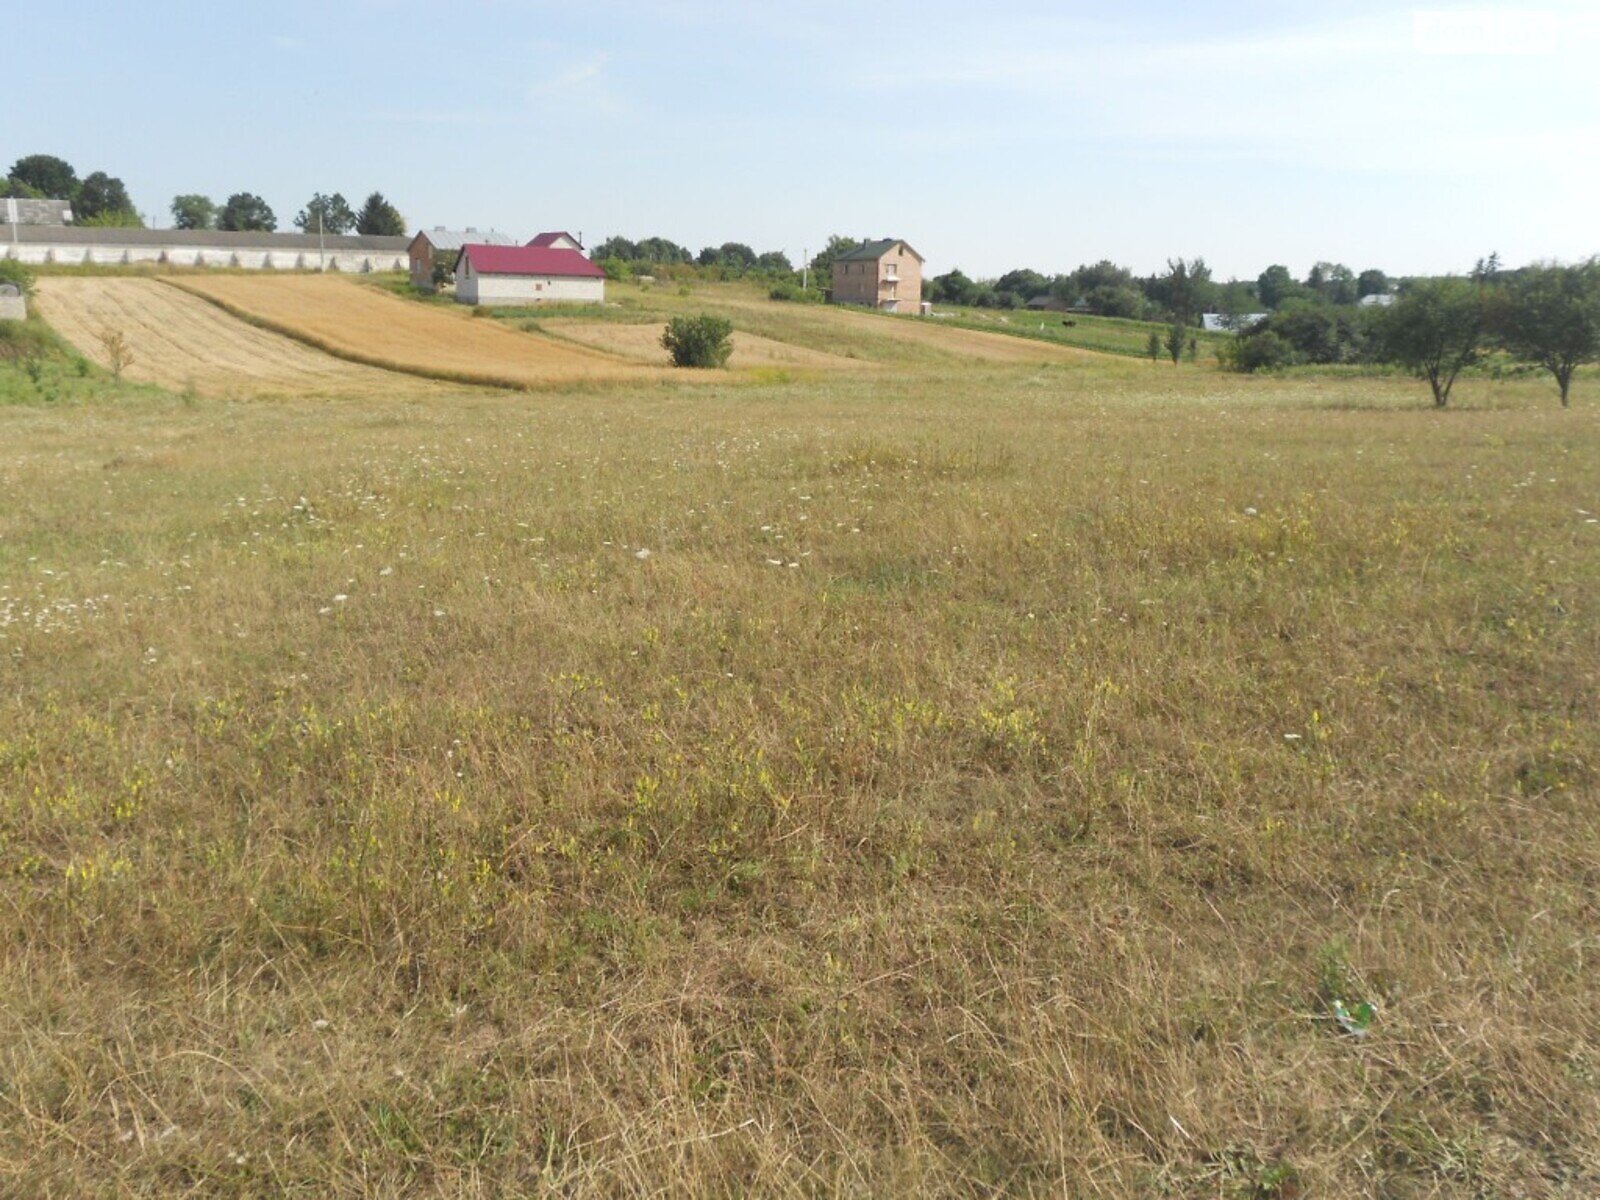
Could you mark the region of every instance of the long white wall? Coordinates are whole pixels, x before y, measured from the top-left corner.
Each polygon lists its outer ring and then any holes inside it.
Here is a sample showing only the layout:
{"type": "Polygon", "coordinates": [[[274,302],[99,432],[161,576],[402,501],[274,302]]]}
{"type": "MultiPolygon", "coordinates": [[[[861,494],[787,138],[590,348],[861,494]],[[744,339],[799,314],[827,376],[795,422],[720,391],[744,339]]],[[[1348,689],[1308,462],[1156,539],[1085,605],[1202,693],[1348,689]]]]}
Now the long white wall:
{"type": "Polygon", "coordinates": [[[456,298],[458,302],[476,305],[524,305],[549,302],[577,302],[600,303],[604,301],[604,279],[543,276],[516,276],[473,273],[470,277],[465,272],[457,271],[456,298]]]}
{"type": "Polygon", "coordinates": [[[230,267],[248,269],[315,270],[324,267],[328,270],[355,273],[404,270],[409,266],[407,252],[329,251],[323,256],[315,250],[264,250],[257,248],[202,247],[153,245],[132,247],[0,242],[0,259],[12,259],[33,265],[120,265],[142,263],[162,263],[181,266],[230,267]]]}

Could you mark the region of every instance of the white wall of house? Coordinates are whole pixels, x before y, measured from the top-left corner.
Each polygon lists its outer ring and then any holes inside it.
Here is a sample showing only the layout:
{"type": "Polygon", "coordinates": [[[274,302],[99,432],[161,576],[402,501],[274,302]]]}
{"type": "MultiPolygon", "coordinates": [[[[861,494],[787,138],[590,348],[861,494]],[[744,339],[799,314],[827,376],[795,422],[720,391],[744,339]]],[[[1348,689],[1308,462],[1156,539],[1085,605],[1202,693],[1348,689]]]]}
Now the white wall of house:
{"type": "Polygon", "coordinates": [[[247,269],[314,270],[320,268],[352,273],[404,270],[408,265],[406,252],[330,251],[323,255],[314,250],[263,250],[257,247],[243,248],[146,245],[131,247],[38,243],[16,244],[0,241],[0,259],[12,259],[34,265],[123,265],[141,263],[165,263],[170,265],[231,267],[247,269]]]}
{"type": "Polygon", "coordinates": [[[476,305],[522,305],[549,302],[572,302],[603,303],[605,279],[601,278],[482,274],[469,269],[469,263],[463,263],[462,270],[457,272],[456,295],[457,302],[476,305]]]}

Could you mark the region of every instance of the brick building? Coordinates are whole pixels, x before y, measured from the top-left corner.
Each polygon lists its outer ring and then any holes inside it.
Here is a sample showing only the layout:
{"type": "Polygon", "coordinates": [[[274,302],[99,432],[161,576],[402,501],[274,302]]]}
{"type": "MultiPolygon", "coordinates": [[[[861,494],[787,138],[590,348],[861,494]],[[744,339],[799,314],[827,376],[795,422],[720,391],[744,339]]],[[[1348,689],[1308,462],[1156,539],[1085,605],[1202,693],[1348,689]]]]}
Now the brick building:
{"type": "Polygon", "coordinates": [[[923,259],[908,243],[898,239],[884,239],[868,242],[835,258],[831,299],[833,303],[873,307],[884,311],[916,314],[920,311],[923,259]]]}

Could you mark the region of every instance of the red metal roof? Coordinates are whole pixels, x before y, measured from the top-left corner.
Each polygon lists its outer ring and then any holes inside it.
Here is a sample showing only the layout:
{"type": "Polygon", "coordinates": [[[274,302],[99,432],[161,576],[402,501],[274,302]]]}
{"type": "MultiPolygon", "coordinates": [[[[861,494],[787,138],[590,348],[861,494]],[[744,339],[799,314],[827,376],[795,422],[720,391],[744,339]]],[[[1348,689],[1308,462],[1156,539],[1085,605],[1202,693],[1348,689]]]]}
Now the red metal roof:
{"type": "Polygon", "coordinates": [[[461,256],[469,259],[476,271],[486,274],[603,278],[605,273],[578,251],[535,246],[497,246],[473,243],[462,247],[461,256]]]}
{"type": "Polygon", "coordinates": [[[532,247],[549,247],[557,240],[564,237],[576,244],[581,245],[578,239],[570,234],[563,231],[556,231],[552,232],[544,232],[539,234],[527,244],[532,247]]]}

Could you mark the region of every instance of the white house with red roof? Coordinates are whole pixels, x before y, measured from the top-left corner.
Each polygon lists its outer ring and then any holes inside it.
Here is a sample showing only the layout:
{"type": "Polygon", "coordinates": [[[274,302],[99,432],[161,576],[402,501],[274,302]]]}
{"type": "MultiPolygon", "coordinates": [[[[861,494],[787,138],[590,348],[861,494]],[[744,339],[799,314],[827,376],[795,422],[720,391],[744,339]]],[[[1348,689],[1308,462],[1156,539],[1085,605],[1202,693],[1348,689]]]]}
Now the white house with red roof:
{"type": "Polygon", "coordinates": [[[526,246],[507,246],[470,243],[463,245],[455,262],[456,301],[474,305],[526,305],[554,302],[602,303],[604,299],[605,273],[584,255],[576,240],[564,233],[541,234],[526,246]]]}

